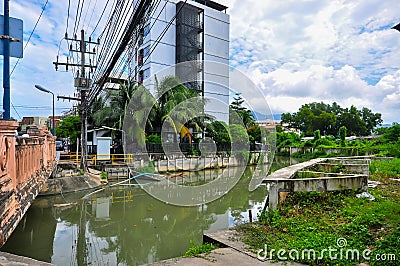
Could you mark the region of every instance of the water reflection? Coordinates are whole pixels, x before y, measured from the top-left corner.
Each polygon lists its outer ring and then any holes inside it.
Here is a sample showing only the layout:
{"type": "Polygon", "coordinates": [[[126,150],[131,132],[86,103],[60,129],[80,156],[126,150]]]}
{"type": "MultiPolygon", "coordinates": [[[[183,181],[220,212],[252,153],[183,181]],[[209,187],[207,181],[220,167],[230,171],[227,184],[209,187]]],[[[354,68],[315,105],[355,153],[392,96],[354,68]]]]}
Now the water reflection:
{"type": "MultiPolygon", "coordinates": [[[[252,192],[248,192],[248,186],[253,172],[253,168],[247,168],[243,176],[231,191],[215,201],[208,204],[195,207],[180,207],[164,203],[148,195],[140,187],[128,186],[114,187],[93,195],[88,199],[81,199],[85,194],[68,194],[63,196],[39,198],[35,201],[2,250],[8,252],[62,265],[138,265],[174,257],[182,255],[190,246],[190,241],[201,243],[203,233],[231,227],[239,222],[248,220],[248,210],[253,209],[253,218],[263,205],[266,194],[265,187],[261,187],[252,192]]],[[[208,173],[199,175],[204,177],[208,173]]]]}

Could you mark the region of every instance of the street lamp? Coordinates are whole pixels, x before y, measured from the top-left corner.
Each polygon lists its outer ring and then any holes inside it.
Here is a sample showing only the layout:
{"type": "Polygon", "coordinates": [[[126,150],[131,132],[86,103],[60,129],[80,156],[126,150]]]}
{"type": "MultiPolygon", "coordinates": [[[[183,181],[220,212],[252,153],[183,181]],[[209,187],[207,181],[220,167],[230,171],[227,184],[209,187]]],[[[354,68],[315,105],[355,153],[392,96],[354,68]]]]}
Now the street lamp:
{"type": "Polygon", "coordinates": [[[54,93],[49,90],[48,90],[43,87],[39,85],[35,85],[35,88],[43,92],[49,93],[52,94],[53,99],[52,112],[52,132],[53,136],[55,135],[54,130],[55,126],[54,107],[55,106],[54,103],[54,93]]]}
{"type": "Polygon", "coordinates": [[[392,29],[396,29],[394,30],[400,31],[400,23],[396,25],[391,28],[392,29]]]}

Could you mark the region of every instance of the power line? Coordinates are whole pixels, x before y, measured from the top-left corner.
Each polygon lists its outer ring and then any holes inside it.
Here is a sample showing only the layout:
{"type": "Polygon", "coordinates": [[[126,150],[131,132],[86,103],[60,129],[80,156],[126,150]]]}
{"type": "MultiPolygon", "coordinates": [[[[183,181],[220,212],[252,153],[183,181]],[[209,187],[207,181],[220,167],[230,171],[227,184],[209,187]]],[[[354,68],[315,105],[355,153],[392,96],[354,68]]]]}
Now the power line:
{"type": "MultiPolygon", "coordinates": [[[[35,30],[42,16],[47,5],[49,0],[46,0],[46,2],[42,9],[42,10],[39,16],[31,33],[25,45],[24,50],[25,51],[28,45],[35,30]]],[[[19,63],[21,58],[18,58],[17,61],[14,66],[10,74],[10,78],[13,73],[16,67],[19,63]]]]}
{"type": "MultiPolygon", "coordinates": [[[[145,7],[149,5],[149,1],[143,0],[145,1],[140,1],[135,9],[129,20],[129,22],[126,26],[124,31],[116,46],[118,48],[112,53],[111,57],[108,61],[105,70],[101,75],[98,70],[103,68],[98,68],[97,76],[101,76],[97,81],[96,87],[92,89],[90,93],[88,98],[89,102],[93,101],[98,94],[101,90],[106,81],[106,80],[111,73],[117,63],[120,59],[120,57],[125,50],[128,44],[131,40],[135,29],[138,25],[140,20],[145,12],[145,7]]],[[[104,59],[101,63],[105,62],[104,59]]],[[[103,48],[107,45],[105,44],[103,48]]]]}
{"type": "Polygon", "coordinates": [[[85,27],[86,18],[91,4],[92,0],[89,0],[89,2],[83,19],[83,24],[82,29],[86,28],[85,27]]]}
{"type": "MultiPolygon", "coordinates": [[[[90,25],[94,14],[94,12],[96,8],[98,0],[96,0],[93,8],[92,11],[91,15],[89,19],[88,26],[90,25]]],[[[108,1],[107,2],[108,4],[108,1]]],[[[107,4],[106,5],[107,7],[107,4]]]]}
{"type": "MultiPolygon", "coordinates": [[[[81,0],[80,0],[78,2],[78,3],[76,11],[75,20],[73,34],[74,37],[76,34],[76,32],[79,26],[80,16],[78,15],[82,13],[80,11],[79,13],[79,9],[81,0]]],[[[80,10],[83,11],[82,10],[82,6],[80,10]]],[[[83,1],[85,0],[82,0],[83,1]]]]}
{"type": "Polygon", "coordinates": [[[16,109],[12,102],[11,103],[11,104],[16,114],[18,115],[19,119],[22,119],[20,115],[16,109]]]}
{"type": "Polygon", "coordinates": [[[71,0],[68,0],[68,5],[67,18],[66,27],[66,31],[65,31],[67,34],[68,30],[69,20],[70,12],[70,8],[71,0]]]}
{"type": "MultiPolygon", "coordinates": [[[[108,5],[108,1],[107,1],[104,7],[99,19],[96,24],[91,34],[90,35],[91,37],[97,28],[101,20],[108,5]]],[[[113,7],[116,3],[116,0],[114,0],[114,2],[113,7]]],[[[102,35],[101,33],[100,37],[102,35]]]]}
{"type": "Polygon", "coordinates": [[[185,0],[184,4],[180,6],[179,10],[178,10],[168,23],[157,39],[154,44],[155,44],[150,50],[150,51],[147,57],[143,62],[139,69],[141,69],[142,65],[143,67],[147,61],[150,57],[150,56],[153,52],[157,46],[168,30],[170,26],[171,26],[173,22],[179,14],[181,11],[183,7],[187,2],[187,0],[185,0]]]}

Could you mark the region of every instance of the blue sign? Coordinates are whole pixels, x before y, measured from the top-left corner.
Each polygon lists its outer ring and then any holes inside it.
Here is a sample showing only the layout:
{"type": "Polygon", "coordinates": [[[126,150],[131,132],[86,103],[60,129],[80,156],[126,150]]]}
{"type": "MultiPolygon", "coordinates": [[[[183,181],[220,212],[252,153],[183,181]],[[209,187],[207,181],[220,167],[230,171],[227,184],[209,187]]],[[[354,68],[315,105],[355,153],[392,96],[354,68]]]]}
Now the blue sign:
{"type": "MultiPolygon", "coordinates": [[[[23,22],[21,19],[11,18],[10,16],[10,23],[9,21],[10,29],[10,37],[20,41],[11,41],[10,39],[10,55],[11,57],[22,58],[23,56],[23,22]]],[[[4,16],[0,14],[0,35],[3,36],[4,34],[4,16]]],[[[0,55],[4,55],[3,41],[1,39],[0,42],[0,55]]]]}

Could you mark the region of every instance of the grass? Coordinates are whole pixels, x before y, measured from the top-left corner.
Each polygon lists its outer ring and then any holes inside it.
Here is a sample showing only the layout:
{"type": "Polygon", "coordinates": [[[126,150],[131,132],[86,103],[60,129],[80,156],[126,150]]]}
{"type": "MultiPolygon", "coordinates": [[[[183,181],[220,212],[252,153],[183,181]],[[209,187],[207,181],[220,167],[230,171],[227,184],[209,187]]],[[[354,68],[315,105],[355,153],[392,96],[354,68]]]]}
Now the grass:
{"type": "Polygon", "coordinates": [[[106,180],[108,177],[108,173],[103,171],[103,173],[102,171],[100,177],[101,175],[101,179],[106,180]]]}
{"type": "MultiPolygon", "coordinates": [[[[313,265],[355,265],[361,262],[367,262],[371,265],[400,265],[400,182],[390,179],[399,177],[400,165],[400,159],[389,161],[372,161],[370,179],[380,181],[382,184],[373,189],[367,190],[376,198],[374,202],[364,198],[356,198],[357,191],[349,191],[322,193],[318,192],[306,193],[291,193],[277,211],[269,212],[262,212],[257,223],[240,225],[237,230],[243,233],[243,240],[256,252],[267,245],[269,251],[283,249],[288,252],[292,250],[300,251],[300,257],[296,258],[296,252],[292,253],[292,257],[295,261],[313,265]],[[336,241],[341,238],[346,239],[347,244],[343,249],[344,254],[354,248],[360,251],[360,260],[346,260],[346,256],[340,257],[339,251],[333,254],[337,254],[337,259],[332,259],[328,252],[323,254],[317,253],[317,260],[306,256],[302,259],[301,250],[310,249],[320,252],[324,249],[335,248],[340,250],[336,241]],[[376,254],[394,254],[397,261],[389,260],[377,260],[376,254]],[[370,261],[363,259],[362,252],[367,249],[371,250],[370,261]]],[[[278,260],[276,251],[272,255],[272,260],[278,260]]]]}
{"type": "Polygon", "coordinates": [[[186,257],[203,257],[204,255],[208,255],[213,250],[219,248],[219,246],[215,244],[209,243],[205,243],[198,245],[196,245],[192,240],[190,243],[190,247],[185,253],[183,256],[186,257]]]}

